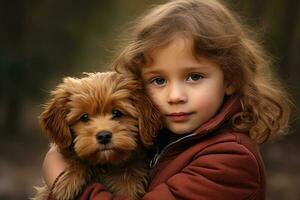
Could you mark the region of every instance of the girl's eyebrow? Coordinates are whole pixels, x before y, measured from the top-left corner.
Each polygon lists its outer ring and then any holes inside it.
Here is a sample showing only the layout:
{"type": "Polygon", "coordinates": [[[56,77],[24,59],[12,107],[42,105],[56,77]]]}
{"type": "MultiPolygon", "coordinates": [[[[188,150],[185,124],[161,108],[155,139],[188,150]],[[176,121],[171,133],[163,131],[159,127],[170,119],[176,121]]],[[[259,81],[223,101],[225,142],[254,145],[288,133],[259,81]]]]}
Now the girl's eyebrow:
{"type": "MultiPolygon", "coordinates": [[[[187,72],[194,71],[203,70],[207,70],[211,68],[209,65],[200,65],[196,66],[188,66],[183,68],[182,71],[187,72]]],[[[151,70],[141,73],[145,76],[151,76],[161,74],[163,73],[163,70],[159,70],[155,69],[153,70],[149,69],[151,70]]]]}
{"type": "Polygon", "coordinates": [[[200,65],[202,66],[198,65],[200,66],[188,66],[183,69],[188,70],[196,70],[200,69],[207,68],[207,66],[200,65]]]}
{"type": "Polygon", "coordinates": [[[142,74],[146,76],[155,75],[163,73],[159,70],[150,70],[148,71],[147,71],[143,73],[142,74]]]}
{"type": "Polygon", "coordinates": [[[210,66],[206,65],[197,65],[199,66],[194,66],[186,67],[185,66],[184,71],[192,71],[203,70],[207,70],[211,68],[210,66]]]}

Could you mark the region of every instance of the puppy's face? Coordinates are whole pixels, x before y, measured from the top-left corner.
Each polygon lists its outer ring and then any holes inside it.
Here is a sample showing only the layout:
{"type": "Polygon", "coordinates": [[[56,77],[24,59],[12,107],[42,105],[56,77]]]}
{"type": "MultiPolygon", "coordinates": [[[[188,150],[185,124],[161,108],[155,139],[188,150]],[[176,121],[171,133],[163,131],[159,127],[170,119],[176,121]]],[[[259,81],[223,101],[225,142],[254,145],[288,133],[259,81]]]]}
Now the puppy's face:
{"type": "Polygon", "coordinates": [[[45,110],[40,117],[41,126],[48,134],[55,143],[62,149],[68,148],[73,145],[74,150],[79,157],[94,164],[101,163],[117,164],[128,159],[133,151],[135,151],[140,141],[146,146],[151,145],[153,138],[161,125],[160,116],[157,109],[152,104],[142,89],[140,83],[132,77],[120,75],[114,72],[89,74],[89,76],[81,79],[66,78],[62,84],[54,91],[52,100],[46,105],[45,110]]]}

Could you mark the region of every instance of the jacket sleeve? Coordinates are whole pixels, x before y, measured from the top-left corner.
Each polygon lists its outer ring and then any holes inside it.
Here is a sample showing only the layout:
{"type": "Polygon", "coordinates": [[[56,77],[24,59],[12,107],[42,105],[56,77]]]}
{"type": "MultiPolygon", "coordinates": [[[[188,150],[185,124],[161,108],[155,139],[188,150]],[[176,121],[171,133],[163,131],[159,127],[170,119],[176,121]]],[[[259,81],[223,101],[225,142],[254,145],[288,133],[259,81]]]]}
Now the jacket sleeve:
{"type": "MultiPolygon", "coordinates": [[[[258,199],[257,194],[261,184],[260,173],[258,163],[254,155],[246,148],[244,146],[234,142],[228,142],[226,143],[221,143],[210,146],[199,152],[189,164],[180,172],[172,176],[164,182],[156,186],[143,197],[143,200],[151,200],[162,199],[166,200],[187,199],[216,199],[220,200],[231,199],[258,199]]],[[[103,185],[99,184],[93,184],[86,188],[80,200],[110,200],[115,199],[122,200],[127,198],[117,197],[113,197],[110,193],[106,191],[103,185]]]]}
{"type": "Polygon", "coordinates": [[[106,189],[104,185],[97,183],[93,183],[89,185],[88,185],[83,192],[84,193],[80,196],[79,200],[129,200],[129,198],[121,196],[114,196],[107,190],[106,189]]]}
{"type": "MultiPolygon", "coordinates": [[[[84,189],[82,194],[77,198],[75,199],[80,200],[130,200],[130,198],[121,196],[115,196],[106,189],[104,185],[97,183],[91,183],[84,189]]],[[[58,200],[53,196],[51,195],[46,199],[51,200],[58,200]]]]}
{"type": "Polygon", "coordinates": [[[143,200],[162,199],[166,200],[185,199],[216,199],[220,200],[231,199],[261,199],[260,189],[263,183],[262,182],[259,166],[256,157],[244,146],[235,142],[225,142],[212,145],[199,152],[189,164],[180,172],[171,177],[163,183],[155,187],[144,196],[143,200]]]}

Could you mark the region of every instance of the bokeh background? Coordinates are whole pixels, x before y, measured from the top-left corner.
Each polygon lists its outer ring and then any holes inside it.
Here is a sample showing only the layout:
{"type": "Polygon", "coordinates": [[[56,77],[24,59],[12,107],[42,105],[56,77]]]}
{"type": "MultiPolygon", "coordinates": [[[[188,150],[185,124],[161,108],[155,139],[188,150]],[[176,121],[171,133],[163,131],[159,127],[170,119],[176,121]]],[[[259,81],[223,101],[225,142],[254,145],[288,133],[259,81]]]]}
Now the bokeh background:
{"type": "MultiPolygon", "coordinates": [[[[81,76],[82,72],[91,72],[107,70],[109,63],[118,49],[119,38],[126,33],[125,29],[133,19],[144,12],[150,6],[163,2],[162,0],[77,0],[0,0],[0,124],[1,128],[0,147],[0,200],[28,199],[34,191],[32,186],[42,184],[41,167],[43,158],[48,148],[47,140],[39,130],[37,117],[41,111],[41,106],[46,100],[50,91],[61,81],[63,76],[81,76]]],[[[240,15],[242,19],[256,31],[262,40],[265,47],[272,55],[274,63],[273,69],[278,73],[280,78],[288,87],[295,104],[291,127],[288,135],[275,141],[263,144],[261,148],[267,171],[268,180],[267,199],[274,200],[293,200],[300,199],[300,137],[299,118],[300,82],[300,0],[227,0],[228,5],[240,15]]]]}

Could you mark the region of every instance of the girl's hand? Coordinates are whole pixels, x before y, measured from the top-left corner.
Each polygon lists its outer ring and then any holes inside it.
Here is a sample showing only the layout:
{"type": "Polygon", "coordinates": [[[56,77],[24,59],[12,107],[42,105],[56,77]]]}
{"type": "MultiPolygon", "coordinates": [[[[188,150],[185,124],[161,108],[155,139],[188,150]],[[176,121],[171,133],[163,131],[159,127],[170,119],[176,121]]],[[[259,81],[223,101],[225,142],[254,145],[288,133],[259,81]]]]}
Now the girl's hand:
{"type": "Polygon", "coordinates": [[[43,177],[48,187],[51,188],[52,185],[57,176],[65,170],[68,166],[67,162],[59,151],[56,145],[52,145],[48,152],[47,152],[45,157],[44,160],[42,169],[43,177]]]}

